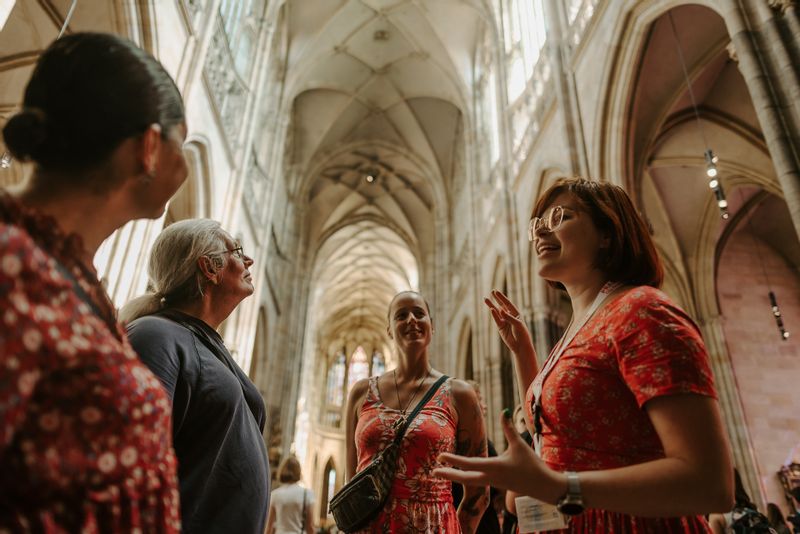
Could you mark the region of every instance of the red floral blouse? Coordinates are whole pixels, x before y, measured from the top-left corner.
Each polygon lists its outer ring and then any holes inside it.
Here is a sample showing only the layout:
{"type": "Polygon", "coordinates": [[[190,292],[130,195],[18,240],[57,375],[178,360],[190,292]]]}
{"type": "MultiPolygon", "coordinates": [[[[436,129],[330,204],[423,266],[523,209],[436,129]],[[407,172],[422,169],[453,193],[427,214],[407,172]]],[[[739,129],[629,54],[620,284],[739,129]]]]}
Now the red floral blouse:
{"type": "MultiPolygon", "coordinates": [[[[661,291],[650,287],[638,287],[629,290],[600,309],[576,335],[544,382],[542,392],[542,459],[556,471],[577,471],[609,469],[641,463],[665,457],[660,440],[642,405],[658,396],[687,393],[716,397],[709,361],[699,330],[692,320],[661,291]]],[[[710,532],[705,520],[700,517],[653,519],[591,509],[571,519],[569,532],[639,533],[710,532]]],[[[533,390],[532,384],[527,391],[526,408],[532,422],[533,390]]]]}
{"type": "Polygon", "coordinates": [[[169,400],[156,377],[139,361],[114,318],[113,306],[98,282],[95,271],[78,261],[83,246],[77,235],[63,236],[55,220],[26,209],[0,190],[0,533],[11,532],[180,532],[180,519],[175,456],[172,448],[169,400]],[[94,307],[77,295],[72,282],[58,271],[56,259],[79,281],[94,307]]]}

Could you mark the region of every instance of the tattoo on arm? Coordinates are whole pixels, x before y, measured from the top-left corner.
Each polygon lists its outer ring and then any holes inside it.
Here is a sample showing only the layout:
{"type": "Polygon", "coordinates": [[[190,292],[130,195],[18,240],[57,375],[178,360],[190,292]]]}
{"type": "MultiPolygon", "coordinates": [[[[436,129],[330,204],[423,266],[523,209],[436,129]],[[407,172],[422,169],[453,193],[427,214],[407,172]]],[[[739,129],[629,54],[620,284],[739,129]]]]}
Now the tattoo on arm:
{"type": "MultiPolygon", "coordinates": [[[[465,418],[465,425],[460,425],[457,433],[456,448],[458,454],[468,456],[487,456],[487,441],[483,415],[480,407],[476,402],[465,418]]],[[[485,486],[468,486],[464,485],[464,497],[458,511],[460,525],[464,533],[474,533],[489,502],[489,488],[485,486]]]]}

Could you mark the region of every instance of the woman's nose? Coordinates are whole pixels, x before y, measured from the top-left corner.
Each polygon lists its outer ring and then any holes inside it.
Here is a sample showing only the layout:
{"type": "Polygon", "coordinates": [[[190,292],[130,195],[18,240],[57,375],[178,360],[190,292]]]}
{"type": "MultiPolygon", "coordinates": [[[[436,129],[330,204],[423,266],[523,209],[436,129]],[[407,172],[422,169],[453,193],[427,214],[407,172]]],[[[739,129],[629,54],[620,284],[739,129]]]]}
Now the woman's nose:
{"type": "Polygon", "coordinates": [[[543,223],[538,226],[538,227],[534,229],[534,241],[539,238],[540,235],[552,233],[548,226],[544,223],[543,223]]]}
{"type": "Polygon", "coordinates": [[[245,254],[244,259],[245,266],[249,268],[252,264],[253,266],[254,261],[252,258],[246,255],[245,254]]]}

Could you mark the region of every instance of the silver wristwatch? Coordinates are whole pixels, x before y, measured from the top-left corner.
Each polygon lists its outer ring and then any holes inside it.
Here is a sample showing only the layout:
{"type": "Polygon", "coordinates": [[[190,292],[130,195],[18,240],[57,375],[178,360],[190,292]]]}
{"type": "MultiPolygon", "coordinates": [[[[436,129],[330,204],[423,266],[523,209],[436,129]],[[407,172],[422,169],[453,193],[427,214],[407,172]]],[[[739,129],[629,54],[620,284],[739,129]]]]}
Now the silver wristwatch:
{"type": "Polygon", "coordinates": [[[567,478],[567,493],[557,502],[557,509],[563,514],[570,516],[577,515],[583,512],[585,508],[581,492],[579,478],[577,473],[572,471],[566,471],[565,474],[567,478]]]}

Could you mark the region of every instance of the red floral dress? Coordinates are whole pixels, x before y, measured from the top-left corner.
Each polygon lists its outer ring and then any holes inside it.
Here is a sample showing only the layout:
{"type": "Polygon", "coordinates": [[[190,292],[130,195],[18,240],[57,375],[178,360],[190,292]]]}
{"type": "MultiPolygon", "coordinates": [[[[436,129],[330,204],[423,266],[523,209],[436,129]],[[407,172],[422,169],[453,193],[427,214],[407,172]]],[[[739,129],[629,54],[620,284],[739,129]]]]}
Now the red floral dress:
{"type": "MultiPolygon", "coordinates": [[[[441,465],[435,460],[441,452],[455,452],[457,419],[451,392],[451,379],[447,379],[410,424],[404,437],[395,480],[384,509],[364,532],[373,533],[460,533],[461,529],[453,503],[450,481],[432,476],[432,470],[441,465]]],[[[359,414],[355,435],[358,462],[357,471],[364,469],[380,451],[384,449],[395,437],[393,426],[402,413],[383,404],[377,386],[378,377],[371,377],[367,395],[359,414]]]]}
{"type": "MultiPolygon", "coordinates": [[[[576,335],[544,382],[542,392],[542,458],[554,471],[585,471],[617,468],[663,458],[664,452],[657,434],[642,406],[650,399],[660,396],[683,393],[691,393],[717,398],[708,358],[699,330],[692,320],[661,291],[650,287],[637,287],[626,292],[600,309],[576,335]]],[[[703,517],[644,518],[594,509],[572,518],[567,533],[705,533],[711,531],[703,517]]],[[[533,390],[533,384],[527,391],[526,408],[532,422],[533,390]]]]}
{"type": "Polygon", "coordinates": [[[84,248],[78,235],[62,235],[55,220],[25,209],[0,189],[0,533],[35,532],[53,533],[180,532],[180,519],[175,456],[171,444],[171,411],[169,401],[156,377],[140,363],[114,317],[113,306],[97,280],[94,270],[76,260],[84,248]],[[98,309],[94,310],[75,293],[73,284],[57,269],[54,257],[75,276],[98,309]]]}

